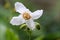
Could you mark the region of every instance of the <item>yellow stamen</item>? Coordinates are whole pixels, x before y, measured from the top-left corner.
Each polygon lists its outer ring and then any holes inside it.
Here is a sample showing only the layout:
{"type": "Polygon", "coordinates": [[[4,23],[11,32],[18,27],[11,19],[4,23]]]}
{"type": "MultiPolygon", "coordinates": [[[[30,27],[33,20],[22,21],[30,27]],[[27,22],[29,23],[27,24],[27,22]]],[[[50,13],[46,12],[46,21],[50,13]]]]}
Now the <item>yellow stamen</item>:
{"type": "Polygon", "coordinates": [[[29,13],[25,12],[23,15],[23,17],[25,20],[29,20],[31,17],[29,13]]]}

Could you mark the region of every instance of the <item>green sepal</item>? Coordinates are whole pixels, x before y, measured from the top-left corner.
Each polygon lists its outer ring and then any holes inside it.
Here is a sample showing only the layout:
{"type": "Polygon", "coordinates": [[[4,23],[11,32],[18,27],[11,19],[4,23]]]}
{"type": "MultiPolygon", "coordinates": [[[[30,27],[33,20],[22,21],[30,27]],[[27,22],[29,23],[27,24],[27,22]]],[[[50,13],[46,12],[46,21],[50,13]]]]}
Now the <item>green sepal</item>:
{"type": "Polygon", "coordinates": [[[35,22],[36,26],[37,29],[40,30],[40,24],[37,22],[35,22]]]}
{"type": "MultiPolygon", "coordinates": [[[[26,27],[28,26],[24,23],[25,24],[20,25],[20,29],[30,30],[30,29],[26,27]]],[[[36,23],[35,21],[36,29],[40,30],[40,25],[37,21],[36,23]]]]}
{"type": "Polygon", "coordinates": [[[24,29],[28,26],[26,24],[22,24],[21,26],[20,24],[20,29],[24,29]]]}

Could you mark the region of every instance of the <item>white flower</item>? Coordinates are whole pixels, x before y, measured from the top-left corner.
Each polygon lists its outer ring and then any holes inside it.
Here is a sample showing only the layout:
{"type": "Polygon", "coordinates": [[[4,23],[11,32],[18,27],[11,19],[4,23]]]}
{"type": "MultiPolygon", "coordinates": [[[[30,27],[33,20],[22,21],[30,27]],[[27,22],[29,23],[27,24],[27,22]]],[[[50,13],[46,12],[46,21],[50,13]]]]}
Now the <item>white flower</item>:
{"type": "Polygon", "coordinates": [[[35,24],[34,20],[40,18],[42,16],[43,12],[43,10],[38,10],[34,12],[32,12],[23,5],[22,3],[16,2],[15,5],[16,12],[22,13],[18,16],[17,17],[13,17],[10,22],[12,25],[20,25],[24,23],[26,23],[27,27],[31,29],[31,30],[35,29],[35,24]]]}

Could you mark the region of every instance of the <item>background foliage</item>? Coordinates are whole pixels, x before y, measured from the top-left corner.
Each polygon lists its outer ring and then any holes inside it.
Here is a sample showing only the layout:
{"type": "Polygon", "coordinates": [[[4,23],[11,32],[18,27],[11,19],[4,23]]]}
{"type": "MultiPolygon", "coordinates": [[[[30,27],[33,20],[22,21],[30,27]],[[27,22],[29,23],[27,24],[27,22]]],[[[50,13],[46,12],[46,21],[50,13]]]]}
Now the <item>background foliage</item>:
{"type": "Polygon", "coordinates": [[[32,31],[31,38],[31,40],[60,40],[60,0],[0,0],[0,40],[29,40],[29,33],[28,33],[22,29],[20,29],[20,26],[14,26],[9,23],[12,17],[15,16],[19,15],[20,14],[15,12],[14,3],[17,2],[21,2],[28,8],[32,11],[38,10],[39,9],[43,9],[44,11],[44,12],[41,18],[37,20],[36,20],[39,24],[40,22],[41,27],[40,25],[40,30],[38,30],[32,31]]]}

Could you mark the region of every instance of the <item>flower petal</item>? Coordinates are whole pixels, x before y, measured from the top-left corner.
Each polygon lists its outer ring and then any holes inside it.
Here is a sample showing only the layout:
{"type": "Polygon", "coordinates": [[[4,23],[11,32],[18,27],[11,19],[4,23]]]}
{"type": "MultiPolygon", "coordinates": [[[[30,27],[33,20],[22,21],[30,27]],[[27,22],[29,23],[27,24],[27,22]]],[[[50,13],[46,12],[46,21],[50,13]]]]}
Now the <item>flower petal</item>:
{"type": "Polygon", "coordinates": [[[30,20],[26,20],[26,23],[27,27],[31,29],[32,30],[36,29],[35,28],[35,23],[31,18],[30,20]]]}
{"type": "Polygon", "coordinates": [[[10,22],[12,25],[19,25],[25,23],[25,21],[22,17],[21,15],[17,17],[13,17],[10,22]]]}
{"type": "Polygon", "coordinates": [[[34,12],[31,14],[31,15],[33,19],[37,19],[42,16],[43,12],[43,10],[38,10],[34,12]]]}
{"type": "Polygon", "coordinates": [[[16,2],[15,5],[16,12],[22,13],[26,11],[27,10],[28,10],[22,3],[18,2],[16,2]]]}

